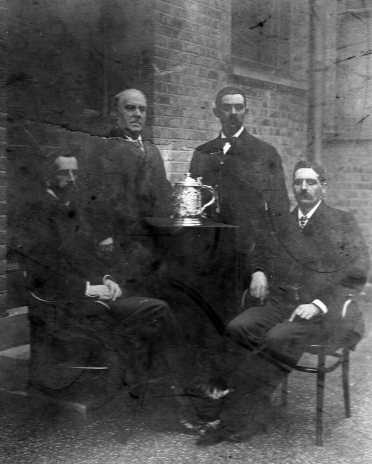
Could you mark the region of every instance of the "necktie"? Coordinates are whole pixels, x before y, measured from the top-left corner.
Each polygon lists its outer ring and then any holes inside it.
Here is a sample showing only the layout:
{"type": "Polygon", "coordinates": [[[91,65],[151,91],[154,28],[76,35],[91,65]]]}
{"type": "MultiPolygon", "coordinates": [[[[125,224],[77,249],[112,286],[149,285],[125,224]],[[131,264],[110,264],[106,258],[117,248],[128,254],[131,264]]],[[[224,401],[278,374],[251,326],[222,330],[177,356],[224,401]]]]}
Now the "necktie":
{"type": "Polygon", "coordinates": [[[133,142],[137,147],[140,151],[142,153],[144,153],[144,148],[142,144],[139,140],[134,140],[133,142]]]}
{"type": "Polygon", "coordinates": [[[301,218],[299,220],[301,229],[303,229],[305,226],[308,220],[307,216],[301,216],[301,218]]]}

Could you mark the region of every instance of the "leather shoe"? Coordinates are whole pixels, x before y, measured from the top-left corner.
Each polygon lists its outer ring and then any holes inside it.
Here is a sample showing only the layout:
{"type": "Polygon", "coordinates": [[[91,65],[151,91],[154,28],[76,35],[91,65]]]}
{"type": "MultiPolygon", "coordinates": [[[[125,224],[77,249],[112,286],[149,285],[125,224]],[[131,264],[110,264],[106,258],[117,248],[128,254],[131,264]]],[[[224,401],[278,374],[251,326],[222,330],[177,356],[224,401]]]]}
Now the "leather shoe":
{"type": "Polygon", "coordinates": [[[228,439],[231,434],[231,430],[223,424],[221,420],[217,420],[212,422],[206,423],[204,427],[199,430],[200,436],[196,443],[197,445],[202,446],[210,446],[221,442],[228,439]]]}

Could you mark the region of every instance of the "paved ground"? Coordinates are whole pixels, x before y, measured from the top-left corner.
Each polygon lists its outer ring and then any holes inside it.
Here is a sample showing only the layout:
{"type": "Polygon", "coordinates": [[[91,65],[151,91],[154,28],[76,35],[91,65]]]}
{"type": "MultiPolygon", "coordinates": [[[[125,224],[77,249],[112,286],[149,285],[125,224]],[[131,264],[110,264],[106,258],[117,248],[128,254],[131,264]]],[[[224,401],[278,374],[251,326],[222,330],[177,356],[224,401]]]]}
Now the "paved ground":
{"type": "Polygon", "coordinates": [[[315,447],[314,442],[315,379],[312,374],[293,373],[290,378],[289,404],[285,410],[279,404],[279,398],[276,394],[272,422],[268,433],[254,437],[251,441],[241,444],[223,443],[207,448],[201,448],[195,445],[195,436],[186,433],[177,426],[174,410],[167,399],[162,397],[142,405],[132,399],[124,392],[113,401],[97,412],[94,421],[84,426],[76,415],[65,413],[61,414],[47,407],[31,410],[28,398],[1,396],[0,447],[0,457],[2,464],[72,464],[130,464],[134,463],[147,464],[243,463],[268,464],[369,464],[372,460],[372,373],[371,369],[372,347],[372,296],[363,302],[368,327],[367,335],[352,356],[351,386],[352,390],[352,418],[344,419],[340,373],[336,371],[327,377],[325,412],[324,447],[315,447]]]}

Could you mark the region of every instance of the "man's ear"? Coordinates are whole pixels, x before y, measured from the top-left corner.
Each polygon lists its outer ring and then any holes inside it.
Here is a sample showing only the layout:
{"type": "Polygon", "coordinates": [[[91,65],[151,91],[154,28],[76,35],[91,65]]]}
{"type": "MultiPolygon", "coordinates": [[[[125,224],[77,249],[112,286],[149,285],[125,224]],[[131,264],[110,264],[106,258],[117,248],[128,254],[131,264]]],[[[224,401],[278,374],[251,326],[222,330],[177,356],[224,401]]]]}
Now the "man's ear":
{"type": "Polygon", "coordinates": [[[322,188],[322,196],[324,197],[327,193],[327,182],[325,181],[323,182],[321,182],[322,188]]]}
{"type": "Polygon", "coordinates": [[[216,118],[220,119],[221,114],[219,108],[215,108],[217,107],[213,108],[213,112],[216,118]]]}

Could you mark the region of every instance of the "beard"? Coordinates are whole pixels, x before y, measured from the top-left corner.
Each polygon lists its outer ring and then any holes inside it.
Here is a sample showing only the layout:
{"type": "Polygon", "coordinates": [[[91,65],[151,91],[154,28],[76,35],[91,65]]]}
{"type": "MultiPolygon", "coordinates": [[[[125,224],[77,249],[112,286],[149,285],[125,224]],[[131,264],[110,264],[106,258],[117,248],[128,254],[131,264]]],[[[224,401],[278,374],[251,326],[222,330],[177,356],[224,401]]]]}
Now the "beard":
{"type": "Polygon", "coordinates": [[[66,203],[75,201],[76,195],[76,189],[73,183],[69,183],[65,185],[67,186],[61,187],[52,187],[52,189],[56,194],[61,203],[66,203]]]}

